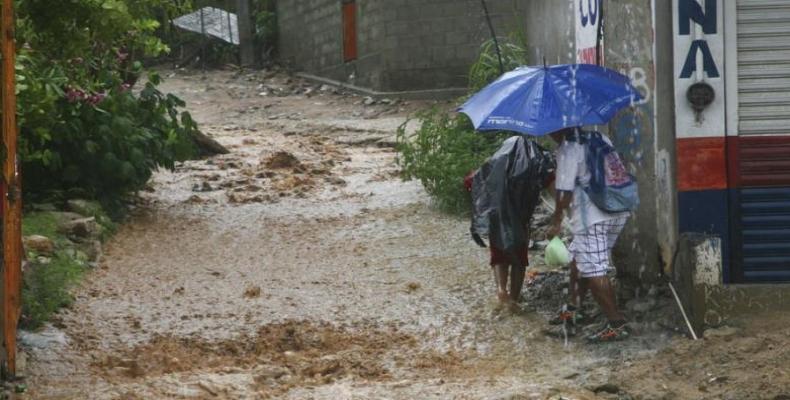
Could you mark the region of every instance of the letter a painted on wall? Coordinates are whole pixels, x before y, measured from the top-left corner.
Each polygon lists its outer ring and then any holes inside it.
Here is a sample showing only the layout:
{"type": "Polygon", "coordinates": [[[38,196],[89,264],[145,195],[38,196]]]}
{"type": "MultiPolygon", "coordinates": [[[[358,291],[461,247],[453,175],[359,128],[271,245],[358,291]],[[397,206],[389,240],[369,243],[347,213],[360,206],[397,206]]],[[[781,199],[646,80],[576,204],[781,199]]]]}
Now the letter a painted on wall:
{"type": "Polygon", "coordinates": [[[697,69],[697,52],[702,50],[703,69],[709,78],[719,78],[720,76],[719,72],[714,60],[707,42],[704,40],[694,40],[691,45],[687,57],[680,75],[680,78],[690,78],[697,69]]]}

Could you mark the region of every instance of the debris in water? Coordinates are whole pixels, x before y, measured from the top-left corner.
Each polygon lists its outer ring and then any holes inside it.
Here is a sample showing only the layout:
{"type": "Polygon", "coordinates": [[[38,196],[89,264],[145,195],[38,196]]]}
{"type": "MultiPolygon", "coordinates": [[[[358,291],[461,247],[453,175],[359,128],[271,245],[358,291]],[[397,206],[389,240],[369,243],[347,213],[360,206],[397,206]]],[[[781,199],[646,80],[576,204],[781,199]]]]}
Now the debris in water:
{"type": "Polygon", "coordinates": [[[191,195],[185,202],[185,203],[196,204],[200,204],[205,203],[205,200],[199,196],[197,195],[191,195]]]}
{"type": "Polygon", "coordinates": [[[290,153],[283,151],[278,151],[271,156],[265,160],[264,164],[267,168],[274,169],[282,169],[293,168],[301,166],[300,162],[295,156],[290,153]]]}
{"type": "Polygon", "coordinates": [[[250,299],[255,298],[259,298],[261,295],[261,290],[260,286],[253,286],[247,288],[244,293],[244,297],[250,299]]]}

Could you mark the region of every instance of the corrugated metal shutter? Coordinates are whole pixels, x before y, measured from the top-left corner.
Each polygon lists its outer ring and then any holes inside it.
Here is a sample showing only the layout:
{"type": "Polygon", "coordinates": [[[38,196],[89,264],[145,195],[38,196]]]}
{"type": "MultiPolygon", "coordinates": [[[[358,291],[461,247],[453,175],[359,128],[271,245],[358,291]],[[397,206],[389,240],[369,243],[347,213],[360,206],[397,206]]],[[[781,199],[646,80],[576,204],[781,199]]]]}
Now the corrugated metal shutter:
{"type": "Polygon", "coordinates": [[[790,134],[790,0],[738,0],[737,4],[739,113],[739,135],[762,134],[790,134]]]}
{"type": "Polygon", "coordinates": [[[739,136],[734,154],[738,175],[732,236],[735,243],[735,278],[740,281],[790,281],[790,0],[737,0],[737,35],[739,126],[739,136]]]}

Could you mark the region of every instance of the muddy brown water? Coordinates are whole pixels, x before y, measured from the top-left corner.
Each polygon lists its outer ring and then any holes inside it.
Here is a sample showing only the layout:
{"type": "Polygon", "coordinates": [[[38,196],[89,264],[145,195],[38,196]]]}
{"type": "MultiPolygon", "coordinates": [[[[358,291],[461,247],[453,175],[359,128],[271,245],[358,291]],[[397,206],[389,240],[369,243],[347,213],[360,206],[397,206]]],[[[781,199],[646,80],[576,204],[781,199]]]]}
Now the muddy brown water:
{"type": "Polygon", "coordinates": [[[419,183],[399,181],[392,148],[377,145],[391,142],[394,131],[420,103],[365,106],[358,97],[330,94],[273,96],[260,94],[260,82],[285,88],[289,94],[301,84],[280,75],[264,79],[260,74],[240,75],[222,71],[205,74],[178,71],[167,79],[165,89],[182,96],[203,129],[231,148],[232,154],[182,164],[174,171],[160,171],[126,223],[106,247],[102,264],[76,291],[77,302],[43,332],[22,334],[27,354],[27,398],[53,399],[260,398],[319,399],[406,399],[425,398],[494,399],[599,398],[588,389],[608,380],[611,362],[655,353],[667,341],[661,334],[609,352],[572,342],[569,346],[544,336],[545,317],[531,309],[515,313],[496,307],[486,253],[468,239],[468,222],[436,211],[419,183]],[[292,155],[299,163],[271,164],[278,151],[292,155]]]}

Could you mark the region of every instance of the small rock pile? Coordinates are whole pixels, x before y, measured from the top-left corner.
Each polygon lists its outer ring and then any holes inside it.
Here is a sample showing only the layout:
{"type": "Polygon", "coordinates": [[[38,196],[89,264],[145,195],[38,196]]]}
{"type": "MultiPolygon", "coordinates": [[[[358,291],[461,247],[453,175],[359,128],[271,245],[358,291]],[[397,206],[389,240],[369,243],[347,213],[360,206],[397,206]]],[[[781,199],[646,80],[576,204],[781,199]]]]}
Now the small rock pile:
{"type": "Polygon", "coordinates": [[[23,237],[23,246],[28,262],[25,267],[49,264],[56,255],[60,254],[65,255],[82,265],[86,267],[97,267],[102,253],[102,238],[105,233],[105,228],[103,224],[112,224],[108,221],[97,221],[96,215],[104,215],[98,211],[102,210],[98,204],[84,200],[69,200],[66,205],[67,211],[55,211],[54,207],[44,206],[33,206],[34,209],[43,210],[38,212],[47,214],[56,224],[56,237],[49,237],[39,234],[34,234],[23,237]]]}

